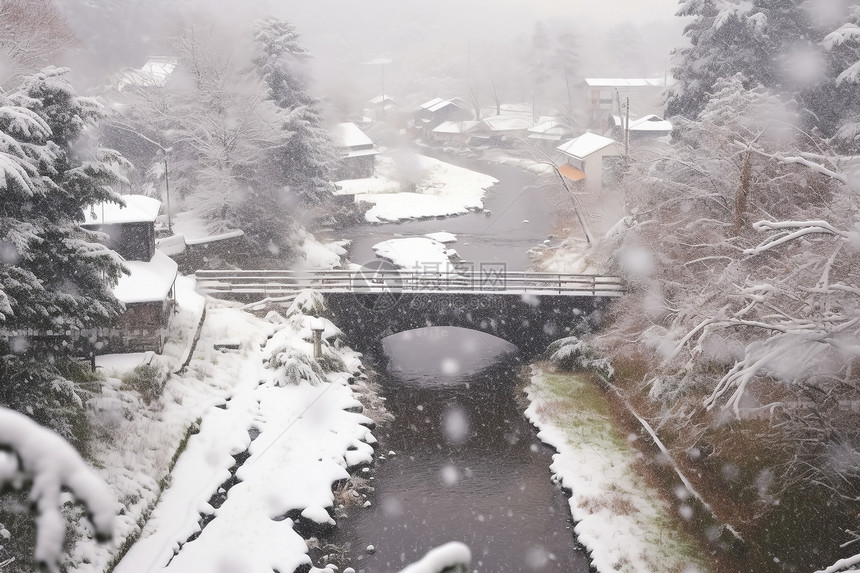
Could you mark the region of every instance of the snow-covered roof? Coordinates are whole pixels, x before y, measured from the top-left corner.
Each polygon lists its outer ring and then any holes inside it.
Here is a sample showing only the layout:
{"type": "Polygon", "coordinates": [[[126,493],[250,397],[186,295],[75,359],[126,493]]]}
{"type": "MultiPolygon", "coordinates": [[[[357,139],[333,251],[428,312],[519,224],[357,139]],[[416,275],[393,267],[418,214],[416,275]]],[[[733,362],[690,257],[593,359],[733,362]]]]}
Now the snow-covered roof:
{"type": "Polygon", "coordinates": [[[571,128],[566,124],[558,120],[551,119],[543,121],[532,127],[528,128],[529,133],[540,134],[546,135],[551,134],[558,134],[571,133],[571,128]]]}
{"type": "Polygon", "coordinates": [[[586,84],[590,87],[661,87],[665,86],[665,80],[662,78],[585,78],[586,84]]]}
{"type": "Polygon", "coordinates": [[[652,114],[643,117],[637,120],[630,122],[630,131],[645,132],[671,132],[673,127],[670,122],[660,117],[652,114]]]}
{"type": "Polygon", "coordinates": [[[185,245],[198,245],[242,236],[244,233],[241,229],[230,230],[215,234],[211,233],[207,228],[205,221],[193,212],[188,211],[177,214],[173,219],[173,227],[175,234],[183,236],[185,245]]]}
{"type": "Polygon", "coordinates": [[[579,159],[583,159],[588,156],[608,146],[616,143],[615,140],[599,135],[588,132],[557,147],[559,151],[579,159]]]}
{"type": "Polygon", "coordinates": [[[335,145],[340,148],[352,148],[373,147],[373,142],[355,123],[341,123],[334,126],[333,133],[335,145]]]}
{"type": "Polygon", "coordinates": [[[105,202],[85,208],[84,212],[85,218],[84,225],[116,224],[146,222],[154,222],[158,215],[161,204],[159,200],[141,195],[125,195],[121,197],[125,202],[126,206],[121,206],[115,203],[105,202]]]}
{"type": "Polygon", "coordinates": [[[419,108],[424,111],[435,112],[440,110],[450,105],[458,107],[465,108],[465,102],[464,102],[458,98],[447,99],[435,98],[420,105],[419,108]]]}
{"type": "Polygon", "coordinates": [[[503,131],[521,131],[526,130],[533,125],[529,119],[517,116],[499,115],[482,120],[489,130],[496,132],[503,131]]]}
{"type": "Polygon", "coordinates": [[[386,94],[382,94],[384,95],[379,95],[369,100],[369,103],[377,105],[384,102],[393,102],[394,98],[386,94]]]}
{"type": "Polygon", "coordinates": [[[163,87],[174,70],[178,63],[176,59],[167,57],[154,57],[149,60],[139,69],[132,69],[123,73],[118,82],[117,89],[121,91],[127,86],[146,87],[163,87]]]}
{"type": "Polygon", "coordinates": [[[177,276],[178,266],[175,261],[160,251],[156,250],[153,257],[150,261],[124,261],[124,265],[128,268],[131,274],[122,276],[114,289],[114,294],[118,300],[127,304],[162,301],[166,299],[177,276]]]}
{"type": "Polygon", "coordinates": [[[419,105],[419,109],[426,110],[434,111],[430,108],[434,108],[438,109],[437,105],[445,103],[448,101],[441,98],[434,98],[424,103],[419,105]]]}
{"type": "Polygon", "coordinates": [[[469,120],[467,121],[445,121],[432,130],[435,133],[460,134],[469,132],[482,122],[469,120]]]}

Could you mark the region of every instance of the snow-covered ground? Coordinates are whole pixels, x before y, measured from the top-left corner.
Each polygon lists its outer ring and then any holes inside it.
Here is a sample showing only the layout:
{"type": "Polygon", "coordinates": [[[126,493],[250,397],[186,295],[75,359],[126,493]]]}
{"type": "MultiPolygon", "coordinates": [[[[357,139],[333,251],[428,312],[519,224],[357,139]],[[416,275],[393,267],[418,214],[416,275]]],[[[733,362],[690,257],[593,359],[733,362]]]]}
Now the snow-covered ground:
{"type": "Polygon", "coordinates": [[[573,492],[569,501],[579,541],[588,549],[593,566],[602,573],[616,572],[635,573],[650,571],[680,571],[694,573],[706,570],[701,553],[679,526],[673,526],[674,515],[692,515],[692,509],[687,505],[689,494],[685,491],[677,491],[676,514],[644,480],[634,468],[638,453],[630,443],[636,436],[624,437],[611,424],[605,399],[593,385],[574,374],[554,374],[533,366],[531,381],[526,390],[530,404],[525,414],[539,430],[539,438],[556,449],[550,469],[562,485],[573,492]]]}
{"type": "Polygon", "coordinates": [[[498,181],[493,177],[408,151],[391,151],[377,156],[375,177],[365,179],[339,181],[340,194],[355,196],[355,200],[375,204],[364,216],[368,222],[398,221],[409,219],[451,216],[482,208],[484,195],[487,189],[498,181]]]}
{"type": "Polygon", "coordinates": [[[391,239],[376,244],[372,247],[378,257],[388,261],[398,267],[421,273],[444,273],[453,271],[452,259],[456,258],[457,254],[455,250],[448,248],[444,243],[426,236],[391,239]]]}
{"type": "MultiPolygon", "coordinates": [[[[336,341],[340,331],[326,320],[323,361],[313,360],[309,310],[322,301],[303,294],[283,316],[255,317],[228,303],[209,301],[202,332],[189,367],[182,373],[169,376],[160,395],[149,403],[129,386],[128,371],[143,360],[143,355],[121,355],[100,359],[106,378],[101,396],[90,405],[96,430],[101,434],[93,453],[98,470],[118,499],[118,517],[114,545],[99,545],[85,535],[70,551],[69,571],[104,572],[122,544],[141,535],[114,571],[135,573],[164,570],[186,572],[240,571],[249,572],[291,571],[309,561],[307,543],[293,529],[294,520],[332,524],[333,482],[349,478],[348,468],[372,462],[374,439],[368,428],[373,422],[363,414],[357,395],[366,391],[358,355],[336,341]],[[173,458],[190,428],[194,428],[180,456],[173,458]],[[236,344],[238,349],[217,350],[215,343],[236,344]]],[[[179,312],[174,323],[176,335],[159,360],[165,372],[177,366],[203,308],[203,299],[194,293],[191,279],[181,278],[178,291],[179,312]]]]}

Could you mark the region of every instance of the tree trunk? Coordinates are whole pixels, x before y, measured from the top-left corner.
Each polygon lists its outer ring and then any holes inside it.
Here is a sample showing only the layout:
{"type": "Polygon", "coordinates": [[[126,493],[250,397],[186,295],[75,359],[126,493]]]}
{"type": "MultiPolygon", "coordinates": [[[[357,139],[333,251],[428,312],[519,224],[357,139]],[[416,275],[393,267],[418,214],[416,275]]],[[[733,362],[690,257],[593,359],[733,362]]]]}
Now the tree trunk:
{"type": "Polygon", "coordinates": [[[732,232],[732,236],[738,236],[743,225],[745,212],[746,212],[750,187],[751,171],[751,151],[748,150],[744,155],[740,178],[740,187],[736,195],[735,202],[734,218],[732,232]]]}

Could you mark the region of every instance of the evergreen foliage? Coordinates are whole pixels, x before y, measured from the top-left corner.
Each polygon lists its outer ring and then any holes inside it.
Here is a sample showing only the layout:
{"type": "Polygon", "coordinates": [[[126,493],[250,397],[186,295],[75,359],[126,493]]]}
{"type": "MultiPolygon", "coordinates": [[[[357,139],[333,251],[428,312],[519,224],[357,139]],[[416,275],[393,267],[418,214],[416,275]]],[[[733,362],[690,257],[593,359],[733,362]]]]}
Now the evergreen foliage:
{"type": "MultiPolygon", "coordinates": [[[[121,259],[97,242],[97,236],[80,228],[86,207],[104,201],[122,202],[111,188],[123,180],[115,167],[123,161],[117,153],[99,149],[91,138],[91,128],[103,115],[97,101],[77,96],[64,77],[68,70],[49,68],[23,79],[18,87],[0,98],[0,164],[4,177],[0,178],[0,254],[0,328],[7,332],[24,329],[38,332],[79,330],[106,324],[123,310],[110,289],[123,271],[121,259]]],[[[0,404],[24,411],[68,438],[72,437],[74,412],[82,406],[74,385],[57,371],[58,362],[66,361],[72,349],[66,338],[47,336],[32,337],[4,337],[0,343],[2,379],[0,386],[0,404]]]]}

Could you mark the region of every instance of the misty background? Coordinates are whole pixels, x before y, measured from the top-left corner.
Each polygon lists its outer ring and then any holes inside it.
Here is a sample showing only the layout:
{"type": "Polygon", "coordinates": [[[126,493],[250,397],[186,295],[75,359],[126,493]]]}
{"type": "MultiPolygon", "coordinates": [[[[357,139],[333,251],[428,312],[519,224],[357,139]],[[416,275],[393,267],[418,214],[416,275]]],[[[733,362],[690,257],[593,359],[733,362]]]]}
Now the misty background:
{"type": "Polygon", "coordinates": [[[507,102],[531,100],[529,54],[536,34],[565,38],[574,57],[577,77],[667,77],[670,51],[684,41],[681,35],[685,21],[674,16],[678,4],[673,0],[663,0],[644,3],[631,0],[612,0],[601,2],[442,0],[431,3],[405,3],[394,0],[376,0],[360,3],[325,0],[317,2],[236,2],[196,0],[57,0],[79,43],[72,52],[64,54],[62,63],[72,68],[72,79],[81,91],[97,90],[109,76],[129,67],[139,67],[152,55],[171,55],[171,41],[181,29],[193,26],[196,34],[222,34],[224,51],[240,53],[250,49],[249,27],[258,19],[270,14],[292,21],[311,55],[311,92],[329,102],[329,111],[344,117],[360,112],[367,100],[380,94],[383,89],[401,105],[412,106],[433,97],[466,96],[471,83],[481,92],[489,92],[491,82],[507,102]],[[383,66],[368,63],[391,60],[383,66]]]}

